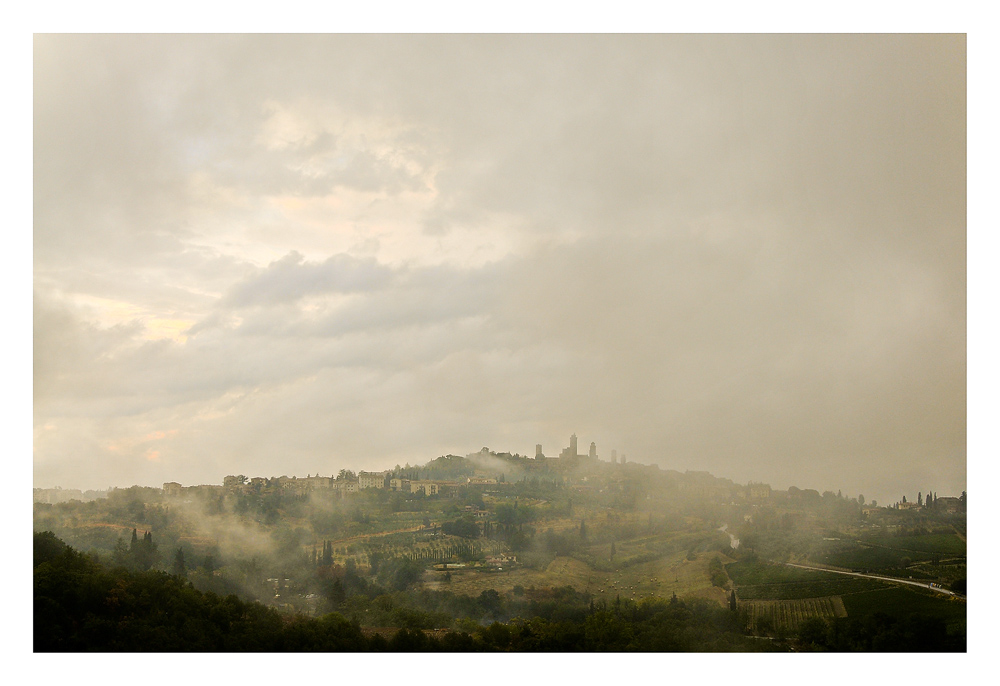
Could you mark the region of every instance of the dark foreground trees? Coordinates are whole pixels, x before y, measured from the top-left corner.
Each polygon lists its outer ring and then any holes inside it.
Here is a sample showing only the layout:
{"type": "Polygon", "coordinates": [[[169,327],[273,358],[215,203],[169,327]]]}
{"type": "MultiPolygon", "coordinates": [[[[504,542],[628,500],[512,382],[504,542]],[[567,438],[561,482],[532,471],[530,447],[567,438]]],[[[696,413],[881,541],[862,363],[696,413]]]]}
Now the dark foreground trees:
{"type": "MultiPolygon", "coordinates": [[[[570,607],[518,619],[475,626],[468,631],[434,632],[403,626],[392,635],[366,634],[358,622],[333,613],[317,618],[284,616],[258,603],[197,591],[185,579],[159,571],[136,571],[123,566],[109,568],[69,547],[48,531],[34,535],[34,647],[36,651],[166,652],[209,651],[455,651],[509,650],[518,651],[681,651],[751,650],[762,647],[747,640],[733,623],[732,614],[707,602],[664,602],[624,603],[615,608],[592,608],[579,593],[567,596],[570,607]]],[[[493,590],[468,603],[490,606],[495,617],[502,613],[502,597],[493,590]]]]}
{"type": "MultiPolygon", "coordinates": [[[[628,651],[689,652],[786,650],[779,642],[753,640],[742,633],[737,614],[706,600],[650,599],[639,602],[594,603],[591,597],[568,588],[551,590],[552,600],[529,598],[530,592],[507,598],[489,589],[476,598],[426,590],[389,596],[386,589],[371,582],[365,591],[339,599],[340,611],[350,615],[354,606],[382,612],[399,630],[373,632],[362,628],[360,622],[332,612],[319,618],[283,615],[256,602],[199,591],[181,577],[158,571],[139,571],[123,566],[109,567],[68,547],[49,531],[34,535],[34,649],[38,652],[126,652],[485,651],[628,651]],[[459,620],[459,631],[432,631],[459,616],[482,618],[459,620]],[[426,607],[394,606],[404,598],[426,607]]],[[[904,622],[896,627],[879,625],[877,621],[857,626],[842,623],[810,625],[801,638],[816,650],[894,650],[904,641],[934,649],[941,639],[939,627],[904,622]]]]}
{"type": "MultiPolygon", "coordinates": [[[[133,571],[123,567],[109,569],[66,546],[49,532],[35,533],[34,586],[34,651],[285,651],[288,628],[277,613],[258,604],[244,602],[232,595],[225,597],[199,592],[179,577],[156,571],[133,571]]],[[[361,639],[360,629],[346,622],[339,635],[361,639]]]]}
{"type": "Polygon", "coordinates": [[[945,621],[941,618],[913,613],[895,616],[880,612],[860,617],[836,618],[832,620],[813,618],[806,621],[799,629],[799,642],[802,649],[838,652],[963,652],[967,649],[964,635],[952,635],[948,633],[945,621]]]}

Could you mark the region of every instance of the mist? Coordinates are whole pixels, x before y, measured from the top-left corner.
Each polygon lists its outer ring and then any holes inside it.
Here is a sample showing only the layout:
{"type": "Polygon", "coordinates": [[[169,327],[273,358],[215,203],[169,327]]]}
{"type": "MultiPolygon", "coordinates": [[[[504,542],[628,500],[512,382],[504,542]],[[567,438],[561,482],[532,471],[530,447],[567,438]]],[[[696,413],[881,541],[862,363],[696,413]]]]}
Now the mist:
{"type": "Polygon", "coordinates": [[[966,38],[929,35],[316,36],[37,35],[34,42],[33,461],[35,486],[91,489],[170,482],[219,484],[225,474],[334,473],[341,468],[379,470],[480,449],[533,455],[536,443],[555,456],[573,432],[608,461],[611,450],[665,470],[701,470],[736,481],[860,493],[888,502],[929,487],[956,494],[966,490],[966,38]]]}

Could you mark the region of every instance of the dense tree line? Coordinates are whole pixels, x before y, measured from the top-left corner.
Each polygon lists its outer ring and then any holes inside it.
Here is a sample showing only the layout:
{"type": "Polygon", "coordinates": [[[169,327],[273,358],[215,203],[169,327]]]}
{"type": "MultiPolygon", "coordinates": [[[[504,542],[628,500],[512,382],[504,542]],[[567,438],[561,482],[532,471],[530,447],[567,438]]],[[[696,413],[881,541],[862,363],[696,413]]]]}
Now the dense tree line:
{"type": "MultiPolygon", "coordinates": [[[[436,650],[593,651],[597,650],[684,651],[748,650],[761,647],[742,636],[732,614],[707,602],[650,601],[637,604],[629,601],[596,607],[585,603],[586,597],[570,589],[548,591],[549,598],[525,599],[516,609],[527,617],[488,624],[478,622],[436,638],[421,631],[426,620],[443,621],[451,616],[445,612],[434,614],[396,604],[398,596],[381,595],[369,600],[363,593],[345,597],[341,604],[345,615],[364,606],[380,608],[402,628],[390,638],[364,634],[359,621],[334,612],[319,618],[288,617],[256,603],[198,591],[180,577],[157,571],[138,571],[119,566],[111,568],[70,548],[48,531],[34,536],[34,645],[36,651],[307,651],[436,650]]],[[[438,603],[461,614],[491,618],[504,617],[510,610],[501,594],[488,589],[476,599],[452,594],[427,595],[423,603],[438,603]]]]}
{"type": "Polygon", "coordinates": [[[832,620],[813,618],[807,620],[799,630],[799,643],[802,648],[820,651],[852,652],[966,652],[966,639],[964,634],[949,634],[946,623],[942,618],[911,613],[900,616],[892,616],[886,613],[878,612],[873,614],[860,617],[836,618],[832,620]]]}
{"type": "MultiPolygon", "coordinates": [[[[600,601],[569,587],[550,589],[516,589],[508,597],[489,589],[475,597],[434,590],[406,591],[416,567],[401,559],[380,560],[373,582],[363,579],[351,569],[338,578],[328,578],[329,613],[317,618],[283,615],[258,603],[197,590],[179,575],[122,565],[109,567],[70,548],[49,531],[34,535],[34,643],[36,651],[267,651],[653,651],[740,651],[788,649],[789,643],[753,640],[744,635],[736,613],[704,600],[657,599],[600,601]],[[392,635],[366,634],[360,618],[370,625],[400,628],[392,635]],[[424,631],[443,627],[453,629],[442,635],[424,631]]],[[[964,636],[949,635],[942,619],[917,615],[891,616],[879,612],[869,616],[806,621],[794,642],[796,649],[831,651],[965,651],[964,636]]],[[[178,556],[176,567],[183,569],[183,558],[178,556]]],[[[144,545],[137,535],[136,550],[144,545]]]]}

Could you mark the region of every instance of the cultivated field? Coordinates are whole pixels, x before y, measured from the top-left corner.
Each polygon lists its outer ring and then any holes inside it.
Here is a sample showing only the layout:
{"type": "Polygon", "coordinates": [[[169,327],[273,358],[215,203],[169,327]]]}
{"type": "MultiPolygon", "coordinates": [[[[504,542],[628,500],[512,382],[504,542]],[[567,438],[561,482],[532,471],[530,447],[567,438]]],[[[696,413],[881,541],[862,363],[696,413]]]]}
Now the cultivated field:
{"type": "Polygon", "coordinates": [[[955,598],[947,598],[917,589],[890,586],[885,589],[849,595],[843,598],[845,607],[850,616],[855,617],[879,613],[883,613],[893,616],[903,616],[914,613],[924,616],[938,617],[946,623],[950,630],[961,629],[964,633],[966,621],[966,601],[955,598]]]}
{"type": "Polygon", "coordinates": [[[844,568],[860,568],[872,570],[883,570],[903,568],[915,563],[957,558],[962,559],[966,554],[966,542],[956,534],[928,534],[909,536],[882,536],[868,538],[861,541],[845,541],[831,542],[809,556],[816,562],[844,568]]]}
{"type": "Polygon", "coordinates": [[[836,617],[846,617],[848,613],[842,599],[838,596],[829,597],[792,600],[757,600],[740,602],[739,608],[740,616],[749,632],[765,634],[774,632],[795,633],[804,621],[813,617],[828,619],[836,617]]]}
{"type": "Polygon", "coordinates": [[[609,604],[617,598],[638,600],[647,597],[669,598],[675,593],[680,597],[704,597],[723,604],[727,602],[726,591],[712,586],[707,565],[714,557],[721,557],[725,563],[728,559],[718,553],[697,553],[695,560],[687,560],[687,552],[678,552],[672,555],[610,571],[598,571],[580,560],[570,557],[557,557],[543,570],[520,568],[498,572],[472,570],[451,572],[451,581],[445,581],[443,572],[429,571],[424,574],[424,587],[476,596],[488,588],[504,593],[519,585],[525,589],[570,586],[579,591],[593,594],[597,603],[605,599],[609,604]]]}
{"type": "Polygon", "coordinates": [[[924,535],[904,536],[883,536],[864,539],[862,543],[899,550],[928,553],[938,553],[944,555],[954,555],[965,556],[967,547],[966,542],[956,534],[928,534],[924,535]]]}

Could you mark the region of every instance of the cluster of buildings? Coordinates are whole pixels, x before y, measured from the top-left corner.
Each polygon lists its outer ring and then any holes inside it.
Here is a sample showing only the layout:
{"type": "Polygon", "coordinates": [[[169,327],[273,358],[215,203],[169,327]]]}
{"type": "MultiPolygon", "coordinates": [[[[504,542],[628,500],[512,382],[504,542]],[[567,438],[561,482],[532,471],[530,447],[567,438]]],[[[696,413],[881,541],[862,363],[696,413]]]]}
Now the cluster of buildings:
{"type": "MultiPolygon", "coordinates": [[[[372,489],[379,489],[414,494],[437,495],[462,486],[472,485],[485,486],[500,486],[507,485],[493,476],[473,475],[460,480],[410,479],[392,476],[392,471],[371,472],[361,471],[356,474],[342,469],[338,476],[309,475],[305,477],[285,476],[267,478],[230,475],[225,477],[221,486],[215,485],[184,486],[176,482],[163,483],[163,493],[168,496],[237,493],[286,492],[295,493],[330,492],[341,495],[372,489]]],[[[564,465],[573,465],[582,460],[598,461],[596,444],[592,441],[587,455],[578,454],[577,435],[570,436],[570,445],[561,451],[559,458],[547,458],[542,452],[541,444],[536,445],[536,459],[544,460],[557,459],[564,465]]],[[[618,463],[617,451],[612,450],[612,461],[618,463]]],[[[624,453],[621,457],[621,464],[625,463],[624,453]]],[[[489,453],[488,449],[483,448],[482,453],[489,453]]]]}
{"type": "MultiPolygon", "coordinates": [[[[571,435],[569,446],[562,449],[558,458],[547,458],[544,454],[542,448],[542,444],[536,444],[536,448],[535,459],[554,459],[576,461],[586,458],[596,462],[599,459],[595,442],[591,442],[588,453],[585,455],[580,454],[578,450],[578,440],[575,433],[571,435]]],[[[617,464],[618,460],[617,450],[613,449],[611,452],[611,462],[617,464]]],[[[622,453],[621,460],[621,464],[625,464],[626,460],[626,456],[622,453]]]]}
{"type": "Polygon", "coordinates": [[[956,513],[964,509],[964,500],[958,497],[946,496],[939,497],[935,494],[928,493],[926,500],[919,494],[917,502],[907,501],[905,495],[901,501],[894,504],[894,509],[900,510],[921,509],[919,510],[930,509],[944,513],[956,513]]]}
{"type": "Polygon", "coordinates": [[[58,488],[33,488],[33,502],[53,504],[75,500],[86,502],[107,497],[109,490],[92,490],[82,491],[79,489],[64,489],[58,488]]]}
{"type": "Polygon", "coordinates": [[[229,475],[224,478],[222,486],[212,485],[184,486],[176,482],[163,483],[163,491],[166,496],[174,497],[208,491],[215,493],[241,493],[282,492],[300,494],[315,492],[327,492],[337,495],[344,495],[368,489],[376,489],[431,496],[466,485],[498,485],[498,479],[491,477],[473,476],[460,480],[420,480],[392,477],[390,471],[374,472],[361,471],[356,474],[343,472],[338,476],[307,475],[306,477],[284,476],[268,478],[256,477],[248,479],[243,476],[229,475]]]}

